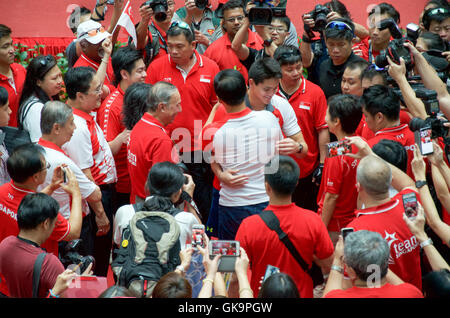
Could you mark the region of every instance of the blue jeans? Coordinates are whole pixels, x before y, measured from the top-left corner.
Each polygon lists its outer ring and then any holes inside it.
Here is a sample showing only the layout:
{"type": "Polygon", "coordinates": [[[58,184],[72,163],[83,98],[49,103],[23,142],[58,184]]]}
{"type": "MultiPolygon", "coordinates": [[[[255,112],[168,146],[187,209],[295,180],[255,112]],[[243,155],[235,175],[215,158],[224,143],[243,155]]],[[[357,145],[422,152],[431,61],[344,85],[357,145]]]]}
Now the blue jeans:
{"type": "Polygon", "coordinates": [[[219,219],[218,238],[221,240],[234,240],[235,236],[240,225],[243,220],[247,217],[253,215],[258,214],[266,208],[269,202],[264,202],[258,204],[245,206],[241,206],[231,207],[223,206],[219,204],[219,219]]]}

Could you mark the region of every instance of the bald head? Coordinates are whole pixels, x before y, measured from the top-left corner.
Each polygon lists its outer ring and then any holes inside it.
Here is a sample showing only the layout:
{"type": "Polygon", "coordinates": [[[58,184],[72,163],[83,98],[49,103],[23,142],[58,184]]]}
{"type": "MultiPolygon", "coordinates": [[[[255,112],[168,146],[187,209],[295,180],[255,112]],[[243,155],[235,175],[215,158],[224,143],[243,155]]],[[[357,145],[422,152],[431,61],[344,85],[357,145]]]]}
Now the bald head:
{"type": "Polygon", "coordinates": [[[378,157],[374,156],[367,156],[361,160],[358,166],[357,171],[357,180],[362,188],[366,191],[366,193],[372,196],[384,195],[384,194],[388,193],[391,184],[392,178],[392,173],[390,168],[388,164],[383,160],[378,157]]]}

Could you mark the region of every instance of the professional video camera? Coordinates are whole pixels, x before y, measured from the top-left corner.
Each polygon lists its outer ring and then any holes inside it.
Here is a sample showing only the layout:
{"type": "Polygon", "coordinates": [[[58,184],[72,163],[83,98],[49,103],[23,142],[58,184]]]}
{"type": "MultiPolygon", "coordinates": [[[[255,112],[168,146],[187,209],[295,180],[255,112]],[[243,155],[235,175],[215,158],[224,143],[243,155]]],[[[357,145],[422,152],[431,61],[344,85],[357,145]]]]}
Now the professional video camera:
{"type": "Polygon", "coordinates": [[[206,8],[208,4],[208,1],[210,0],[195,0],[195,4],[198,9],[202,10],[206,8]]]}
{"type": "Polygon", "coordinates": [[[248,15],[249,20],[250,24],[257,25],[270,25],[273,17],[281,17],[286,16],[286,8],[277,8],[272,5],[269,0],[251,0],[256,6],[250,9],[248,15]]]}
{"type": "Polygon", "coordinates": [[[94,267],[95,261],[94,257],[90,256],[83,256],[79,254],[79,248],[82,241],[81,239],[71,240],[64,248],[64,253],[61,257],[61,261],[65,268],[72,264],[77,265],[81,263],[80,268],[80,273],[83,273],[92,262],[94,267]]]}
{"type": "Polygon", "coordinates": [[[326,25],[327,25],[327,15],[332,11],[325,6],[319,4],[315,6],[315,7],[309,14],[314,21],[314,26],[312,29],[313,31],[320,32],[324,30],[326,25]]]}
{"type": "Polygon", "coordinates": [[[444,126],[444,123],[449,121],[443,121],[439,119],[438,119],[436,114],[432,114],[424,120],[420,118],[416,117],[411,119],[409,126],[410,130],[414,132],[418,131],[422,128],[430,127],[432,131],[431,138],[434,139],[440,137],[446,138],[448,132],[448,128],[444,126]]]}
{"type": "Polygon", "coordinates": [[[144,3],[144,4],[150,6],[153,11],[154,15],[156,21],[161,22],[165,20],[166,20],[167,16],[168,5],[167,0],[149,0],[144,3]]]}

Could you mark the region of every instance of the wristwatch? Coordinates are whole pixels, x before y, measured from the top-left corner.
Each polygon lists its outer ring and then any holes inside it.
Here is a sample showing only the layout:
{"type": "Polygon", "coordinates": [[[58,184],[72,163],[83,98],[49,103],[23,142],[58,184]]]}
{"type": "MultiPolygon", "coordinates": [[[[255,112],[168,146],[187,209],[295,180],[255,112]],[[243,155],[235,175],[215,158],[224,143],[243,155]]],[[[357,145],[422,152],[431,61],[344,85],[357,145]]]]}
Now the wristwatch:
{"type": "Polygon", "coordinates": [[[298,149],[297,153],[301,153],[303,149],[303,144],[299,142],[298,145],[299,143],[299,151],[298,149]]]}
{"type": "Polygon", "coordinates": [[[415,182],[415,185],[417,189],[419,189],[424,186],[427,185],[427,181],[425,180],[419,180],[415,182]]]}

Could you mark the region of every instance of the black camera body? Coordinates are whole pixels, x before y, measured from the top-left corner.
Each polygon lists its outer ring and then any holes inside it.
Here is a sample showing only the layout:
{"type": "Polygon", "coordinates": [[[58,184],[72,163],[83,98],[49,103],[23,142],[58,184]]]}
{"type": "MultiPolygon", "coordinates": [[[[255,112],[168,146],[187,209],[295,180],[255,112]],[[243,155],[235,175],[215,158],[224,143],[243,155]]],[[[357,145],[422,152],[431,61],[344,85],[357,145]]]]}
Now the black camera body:
{"type": "Polygon", "coordinates": [[[270,4],[269,0],[253,0],[253,2],[256,6],[250,9],[248,15],[249,20],[250,24],[255,25],[270,25],[273,17],[282,17],[286,16],[286,8],[277,8],[270,4]]]}
{"type": "Polygon", "coordinates": [[[150,6],[153,11],[154,16],[156,21],[161,22],[165,20],[166,20],[167,16],[168,5],[167,0],[149,0],[144,3],[144,5],[150,6]]]}
{"type": "Polygon", "coordinates": [[[404,59],[407,71],[411,71],[414,65],[414,61],[412,53],[410,52],[408,48],[404,47],[405,39],[394,39],[389,42],[388,47],[384,50],[375,58],[375,65],[381,68],[385,68],[389,63],[386,57],[388,57],[395,63],[400,65],[400,58],[404,59]]]}
{"type": "Polygon", "coordinates": [[[431,115],[424,120],[420,118],[416,117],[411,119],[409,126],[410,130],[414,132],[426,127],[431,127],[431,138],[434,139],[440,137],[446,138],[448,132],[448,128],[444,126],[445,122],[437,118],[436,114],[432,113],[431,115]]]}
{"type": "Polygon", "coordinates": [[[319,4],[315,6],[315,7],[309,14],[314,21],[315,25],[312,29],[313,31],[320,32],[324,30],[326,25],[327,25],[327,16],[331,11],[330,9],[325,6],[319,4]]]}
{"type": "Polygon", "coordinates": [[[95,262],[94,257],[89,255],[87,256],[83,256],[79,254],[79,250],[82,240],[80,239],[70,241],[65,247],[64,250],[64,255],[61,256],[61,261],[65,268],[72,264],[77,265],[81,263],[80,268],[80,273],[83,273],[92,262],[94,268],[95,262]]]}
{"type": "Polygon", "coordinates": [[[208,4],[209,0],[195,0],[195,4],[198,9],[202,10],[206,8],[208,4]]]}

